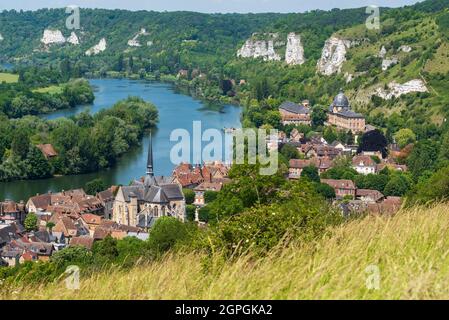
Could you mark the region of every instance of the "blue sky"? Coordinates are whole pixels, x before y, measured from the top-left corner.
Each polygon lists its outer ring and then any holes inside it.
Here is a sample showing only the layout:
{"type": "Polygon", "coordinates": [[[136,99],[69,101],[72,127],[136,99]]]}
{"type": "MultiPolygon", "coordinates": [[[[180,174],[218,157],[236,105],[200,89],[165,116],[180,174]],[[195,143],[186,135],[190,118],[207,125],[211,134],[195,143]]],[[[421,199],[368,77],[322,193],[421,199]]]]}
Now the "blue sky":
{"type": "Polygon", "coordinates": [[[212,13],[213,12],[238,12],[242,13],[253,12],[300,12],[315,9],[350,8],[372,5],[395,7],[412,4],[420,1],[417,0],[311,0],[13,0],[0,0],[0,10],[9,9],[17,9],[32,10],[49,7],[63,7],[69,5],[77,5],[81,7],[100,8],[139,10],[172,11],[183,10],[212,13]]]}

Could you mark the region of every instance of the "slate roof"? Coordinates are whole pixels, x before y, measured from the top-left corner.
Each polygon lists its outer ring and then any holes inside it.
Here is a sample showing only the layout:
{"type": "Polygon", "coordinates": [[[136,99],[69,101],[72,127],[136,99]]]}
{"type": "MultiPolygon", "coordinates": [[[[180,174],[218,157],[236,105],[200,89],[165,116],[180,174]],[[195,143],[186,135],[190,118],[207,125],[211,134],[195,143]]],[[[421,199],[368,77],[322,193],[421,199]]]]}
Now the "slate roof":
{"type": "Polygon", "coordinates": [[[310,112],[310,110],[304,106],[288,101],[286,101],[279,106],[279,109],[282,109],[289,112],[297,114],[309,114],[310,112]]]}
{"type": "Polygon", "coordinates": [[[132,197],[136,197],[138,201],[141,201],[153,203],[168,203],[171,201],[181,200],[184,199],[181,189],[178,184],[171,183],[167,184],[164,183],[172,180],[169,178],[159,178],[159,179],[155,177],[153,185],[149,186],[145,184],[141,183],[136,183],[130,186],[123,186],[122,189],[125,201],[129,202],[132,197]]]}

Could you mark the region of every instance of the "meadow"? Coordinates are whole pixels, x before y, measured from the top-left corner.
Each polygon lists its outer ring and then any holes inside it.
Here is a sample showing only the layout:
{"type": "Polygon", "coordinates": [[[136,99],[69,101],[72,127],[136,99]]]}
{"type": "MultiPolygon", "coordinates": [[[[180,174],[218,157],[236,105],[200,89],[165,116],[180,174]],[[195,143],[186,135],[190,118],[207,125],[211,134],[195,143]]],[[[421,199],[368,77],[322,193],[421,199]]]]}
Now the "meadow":
{"type": "Polygon", "coordinates": [[[249,255],[225,261],[219,253],[209,256],[202,253],[170,253],[160,261],[139,265],[127,270],[110,269],[81,280],[79,290],[68,290],[63,282],[40,286],[30,286],[7,288],[0,293],[0,299],[445,299],[449,298],[449,257],[448,218],[449,210],[447,204],[440,204],[430,208],[415,208],[403,211],[392,217],[368,216],[362,219],[352,221],[335,228],[326,236],[312,243],[275,248],[268,256],[256,258],[249,255]]]}

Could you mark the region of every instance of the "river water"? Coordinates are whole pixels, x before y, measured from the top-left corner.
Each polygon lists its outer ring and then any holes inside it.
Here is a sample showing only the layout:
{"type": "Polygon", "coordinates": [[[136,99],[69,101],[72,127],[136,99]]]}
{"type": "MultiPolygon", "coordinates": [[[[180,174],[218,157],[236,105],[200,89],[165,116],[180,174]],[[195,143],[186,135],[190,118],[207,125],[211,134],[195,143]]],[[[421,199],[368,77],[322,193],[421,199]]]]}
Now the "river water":
{"type": "MultiPolygon", "coordinates": [[[[158,128],[153,133],[154,170],[156,175],[171,175],[174,165],[170,159],[170,151],[177,142],[170,142],[170,134],[175,129],[186,129],[192,136],[193,126],[193,121],[201,121],[202,130],[213,128],[220,130],[224,128],[240,128],[241,109],[237,106],[229,105],[220,106],[207,104],[190,96],[180,93],[170,84],[122,79],[94,79],[90,81],[95,91],[95,103],[91,106],[80,106],[72,109],[62,110],[43,116],[48,119],[55,119],[61,117],[68,117],[83,111],[87,108],[93,113],[111,106],[118,101],[131,96],[138,96],[156,105],[159,111],[159,121],[158,128]]],[[[118,160],[117,164],[112,168],[95,173],[49,178],[51,179],[19,181],[0,183],[0,199],[26,200],[30,197],[38,193],[54,192],[82,187],[88,182],[96,178],[102,178],[108,185],[119,184],[127,184],[134,179],[145,175],[149,139],[148,135],[143,138],[141,145],[132,149],[118,160]]]]}

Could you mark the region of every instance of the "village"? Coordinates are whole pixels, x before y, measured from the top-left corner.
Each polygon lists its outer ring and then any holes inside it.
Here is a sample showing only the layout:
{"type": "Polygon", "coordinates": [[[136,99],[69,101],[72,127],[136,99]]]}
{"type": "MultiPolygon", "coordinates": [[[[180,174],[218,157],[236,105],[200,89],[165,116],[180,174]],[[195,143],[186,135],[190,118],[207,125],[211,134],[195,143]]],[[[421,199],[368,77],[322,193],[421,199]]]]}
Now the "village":
{"type": "MultiPolygon", "coordinates": [[[[219,161],[194,165],[182,163],[177,166],[169,177],[155,176],[153,170],[153,150],[151,137],[145,175],[126,186],[114,186],[90,196],[82,189],[69,190],[56,193],[37,194],[26,201],[3,200],[0,204],[0,264],[12,267],[27,261],[48,261],[53,253],[63,249],[68,246],[82,246],[90,250],[95,241],[100,241],[109,236],[118,239],[133,237],[143,240],[148,239],[151,228],[159,217],[167,216],[174,217],[182,221],[193,221],[202,226],[207,224],[200,219],[199,210],[207,205],[206,194],[210,192],[217,193],[232,180],[228,177],[230,166],[219,161]],[[185,192],[186,188],[194,192],[194,199],[187,203],[185,192]],[[196,207],[193,217],[188,217],[186,206],[196,207]],[[32,215],[35,219],[26,219],[32,215]]],[[[346,144],[340,141],[329,143],[321,136],[307,137],[295,127],[289,135],[281,131],[276,139],[279,147],[287,145],[297,150],[301,158],[289,160],[287,180],[300,180],[306,168],[315,168],[320,176],[325,175],[341,158],[350,159],[350,168],[360,175],[377,175],[387,168],[394,171],[406,172],[408,167],[397,163],[392,155],[398,152],[397,145],[389,145],[387,154],[379,150],[361,150],[356,143],[346,144]]],[[[370,213],[375,214],[393,214],[401,208],[402,198],[395,196],[386,196],[377,190],[358,188],[354,180],[346,179],[331,179],[321,178],[321,183],[331,186],[335,195],[331,201],[345,215],[370,213]]],[[[342,90],[335,98],[328,111],[327,126],[353,133],[356,139],[362,134],[376,129],[366,124],[364,116],[351,110],[349,101],[342,90]]],[[[302,103],[284,102],[279,107],[282,125],[311,125],[311,110],[307,100],[302,103]]],[[[46,157],[56,157],[57,153],[51,145],[37,146],[46,157]]]]}

